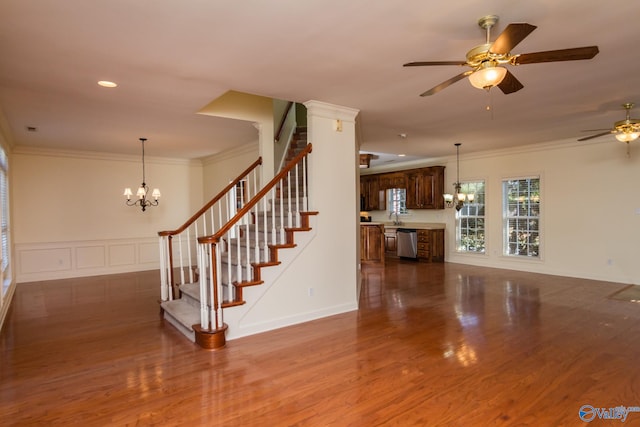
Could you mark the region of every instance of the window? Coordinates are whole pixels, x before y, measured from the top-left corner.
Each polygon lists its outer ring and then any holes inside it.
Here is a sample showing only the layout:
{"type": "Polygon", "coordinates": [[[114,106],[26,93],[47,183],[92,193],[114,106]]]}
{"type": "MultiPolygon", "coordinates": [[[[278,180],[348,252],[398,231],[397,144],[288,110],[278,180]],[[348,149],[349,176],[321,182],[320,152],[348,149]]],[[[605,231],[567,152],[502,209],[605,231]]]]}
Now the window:
{"type": "Polygon", "coordinates": [[[388,209],[390,216],[397,214],[407,214],[406,201],[406,189],[402,188],[393,188],[387,190],[387,203],[388,209]]]}
{"type": "Polygon", "coordinates": [[[0,274],[1,280],[0,284],[2,291],[1,297],[7,291],[10,281],[10,273],[9,269],[10,263],[10,251],[9,228],[9,208],[8,204],[9,200],[8,169],[8,161],[4,150],[0,147],[0,258],[0,274]]]}
{"type": "Polygon", "coordinates": [[[474,194],[474,200],[472,203],[466,202],[462,208],[458,213],[457,220],[457,228],[456,232],[457,250],[461,252],[481,253],[485,253],[485,181],[481,181],[465,182],[461,183],[461,192],[465,194],[474,194]]]}
{"type": "Polygon", "coordinates": [[[540,177],[532,177],[528,178],[503,180],[503,224],[504,254],[514,256],[539,257],[540,241],[540,177]]]}

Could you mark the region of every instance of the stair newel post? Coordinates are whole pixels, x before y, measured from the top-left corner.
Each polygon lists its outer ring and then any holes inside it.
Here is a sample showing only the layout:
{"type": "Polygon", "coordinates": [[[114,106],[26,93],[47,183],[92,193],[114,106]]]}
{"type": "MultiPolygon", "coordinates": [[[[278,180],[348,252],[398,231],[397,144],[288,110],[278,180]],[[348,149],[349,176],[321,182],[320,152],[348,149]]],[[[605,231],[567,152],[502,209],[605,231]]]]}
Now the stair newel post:
{"type": "Polygon", "coordinates": [[[217,246],[215,242],[212,242],[210,248],[211,248],[210,269],[209,292],[210,299],[209,301],[210,313],[209,317],[212,322],[210,329],[218,330],[222,324],[221,311],[221,307],[219,301],[219,294],[220,288],[219,283],[220,279],[218,273],[220,266],[220,260],[216,248],[217,246]]]}
{"type": "Polygon", "coordinates": [[[201,274],[199,282],[200,286],[201,320],[200,325],[193,325],[196,343],[204,348],[211,349],[217,349],[225,346],[226,342],[225,332],[228,326],[223,323],[222,306],[222,300],[220,296],[222,293],[218,272],[220,268],[220,256],[216,249],[218,240],[211,241],[205,237],[202,242],[199,238],[198,253],[199,265],[204,274],[201,274]]]}
{"type": "Polygon", "coordinates": [[[208,271],[208,260],[206,248],[207,248],[206,244],[198,244],[198,262],[199,270],[201,273],[199,279],[200,305],[200,317],[201,321],[200,325],[203,330],[209,329],[210,322],[209,319],[209,313],[207,305],[208,298],[207,297],[207,293],[209,276],[208,271]]]}

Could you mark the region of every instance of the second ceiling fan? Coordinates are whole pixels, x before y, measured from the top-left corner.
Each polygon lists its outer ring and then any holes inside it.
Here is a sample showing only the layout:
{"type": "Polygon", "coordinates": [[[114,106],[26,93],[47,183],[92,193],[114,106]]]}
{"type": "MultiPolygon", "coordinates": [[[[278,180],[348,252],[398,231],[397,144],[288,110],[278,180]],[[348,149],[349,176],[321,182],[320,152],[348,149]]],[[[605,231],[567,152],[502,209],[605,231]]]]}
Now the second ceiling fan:
{"type": "Polygon", "coordinates": [[[486,43],[475,47],[466,54],[466,61],[426,61],[410,62],[403,65],[405,67],[454,65],[471,67],[472,68],[451,78],[421,94],[420,96],[430,96],[446,88],[456,82],[468,76],[472,85],[475,87],[487,90],[497,85],[504,94],[510,94],[524,88],[521,82],[508,70],[502,66],[508,64],[512,65],[592,59],[599,51],[597,46],[591,46],[511,55],[510,51],[533,31],[538,27],[525,23],[510,23],[494,42],[490,42],[490,29],[495,25],[499,18],[494,15],[483,16],[478,21],[478,25],[486,31],[486,43]]]}

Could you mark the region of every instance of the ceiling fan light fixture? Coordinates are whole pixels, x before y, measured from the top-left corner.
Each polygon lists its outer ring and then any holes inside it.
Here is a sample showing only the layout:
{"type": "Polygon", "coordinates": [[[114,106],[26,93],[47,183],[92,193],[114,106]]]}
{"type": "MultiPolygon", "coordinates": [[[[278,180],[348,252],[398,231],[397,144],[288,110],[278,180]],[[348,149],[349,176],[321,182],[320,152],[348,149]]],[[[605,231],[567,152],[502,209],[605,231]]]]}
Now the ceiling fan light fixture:
{"type": "Polygon", "coordinates": [[[488,62],[484,62],[478,70],[469,75],[469,81],[474,88],[483,89],[489,89],[500,84],[506,75],[507,69],[503,67],[495,66],[494,63],[488,62]]]}
{"type": "Polygon", "coordinates": [[[636,132],[623,132],[615,135],[615,137],[618,141],[625,142],[630,142],[636,140],[640,135],[640,133],[636,132]]]}

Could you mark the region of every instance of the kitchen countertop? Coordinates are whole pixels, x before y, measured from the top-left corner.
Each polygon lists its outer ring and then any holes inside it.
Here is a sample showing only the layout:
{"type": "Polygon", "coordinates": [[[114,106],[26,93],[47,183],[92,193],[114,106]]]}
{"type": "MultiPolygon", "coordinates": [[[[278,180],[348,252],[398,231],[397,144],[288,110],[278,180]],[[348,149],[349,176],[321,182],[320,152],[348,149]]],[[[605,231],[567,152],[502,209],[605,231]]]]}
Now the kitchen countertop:
{"type": "Polygon", "coordinates": [[[427,223],[409,222],[403,223],[399,225],[395,225],[391,222],[361,222],[360,225],[383,225],[385,229],[389,229],[391,230],[400,228],[419,229],[426,229],[430,230],[439,229],[445,229],[445,223],[427,223]]]}

